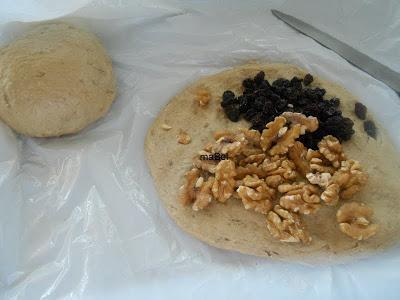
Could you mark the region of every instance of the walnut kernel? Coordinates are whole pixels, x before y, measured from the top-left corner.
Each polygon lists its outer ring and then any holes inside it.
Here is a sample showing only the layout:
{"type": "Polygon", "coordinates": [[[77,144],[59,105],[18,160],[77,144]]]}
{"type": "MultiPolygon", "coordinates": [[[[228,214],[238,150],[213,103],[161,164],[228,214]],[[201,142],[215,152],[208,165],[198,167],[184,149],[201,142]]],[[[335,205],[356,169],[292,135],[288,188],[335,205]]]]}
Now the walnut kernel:
{"type": "Polygon", "coordinates": [[[329,205],[333,206],[337,204],[339,200],[339,194],[340,188],[338,184],[333,183],[333,184],[328,185],[321,195],[321,199],[328,205],[329,205]]]}
{"type": "Polygon", "coordinates": [[[261,148],[265,151],[269,150],[272,144],[278,137],[279,131],[286,123],[286,119],[283,117],[275,117],[274,121],[270,122],[266,125],[266,129],[264,129],[261,135],[260,142],[261,148]]]}
{"type": "Polygon", "coordinates": [[[288,211],[284,209],[280,206],[276,205],[273,210],[268,213],[267,218],[267,227],[272,236],[282,242],[289,242],[294,243],[301,242],[307,244],[311,242],[311,238],[306,231],[304,226],[301,221],[300,217],[296,214],[288,211]]]}
{"type": "Polygon", "coordinates": [[[301,182],[299,183],[287,184],[283,184],[278,187],[278,192],[285,194],[280,197],[279,204],[284,208],[293,212],[298,212],[298,213],[307,215],[316,213],[321,207],[319,194],[320,192],[318,187],[301,182]]]}
{"type": "Polygon", "coordinates": [[[216,199],[221,202],[224,202],[230,198],[233,194],[236,182],[234,178],[236,174],[235,169],[235,163],[230,160],[223,160],[218,163],[215,173],[215,179],[212,188],[212,192],[215,198],[216,199]]]}
{"type": "Polygon", "coordinates": [[[185,184],[184,185],[180,187],[179,199],[180,199],[181,204],[185,206],[191,203],[192,203],[195,198],[195,186],[197,181],[199,177],[200,172],[197,168],[193,168],[185,174],[186,180],[185,184]]]}
{"type": "Polygon", "coordinates": [[[300,113],[292,112],[284,112],[282,115],[286,120],[294,124],[299,124],[305,127],[303,128],[309,132],[313,132],[317,130],[319,126],[319,123],[317,118],[312,116],[307,117],[304,115],[300,113]]]}
{"type": "Polygon", "coordinates": [[[373,213],[373,210],[364,204],[355,202],[351,202],[345,204],[341,206],[337,212],[336,216],[339,227],[342,232],[356,240],[365,240],[376,234],[378,228],[378,224],[371,224],[367,218],[371,217],[373,213]]]}
{"type": "Polygon", "coordinates": [[[190,143],[191,142],[191,138],[188,134],[188,133],[182,130],[180,130],[178,135],[177,138],[177,142],[181,144],[184,144],[185,145],[190,143]]]}
{"type": "Polygon", "coordinates": [[[243,180],[243,185],[239,186],[237,190],[238,195],[241,199],[246,210],[247,209],[253,209],[257,212],[264,214],[268,213],[272,206],[271,200],[273,199],[275,191],[267,186],[265,182],[261,179],[256,176],[257,175],[251,176],[247,175],[243,180]]]}
{"type": "Polygon", "coordinates": [[[196,92],[196,97],[198,104],[202,107],[206,106],[209,102],[211,98],[210,92],[205,88],[199,88],[196,92]]]}
{"type": "Polygon", "coordinates": [[[339,168],[340,166],[341,161],[345,159],[345,157],[342,151],[342,146],[337,138],[331,135],[327,135],[329,136],[325,136],[318,144],[318,147],[320,152],[326,159],[330,161],[334,168],[339,168]]]}

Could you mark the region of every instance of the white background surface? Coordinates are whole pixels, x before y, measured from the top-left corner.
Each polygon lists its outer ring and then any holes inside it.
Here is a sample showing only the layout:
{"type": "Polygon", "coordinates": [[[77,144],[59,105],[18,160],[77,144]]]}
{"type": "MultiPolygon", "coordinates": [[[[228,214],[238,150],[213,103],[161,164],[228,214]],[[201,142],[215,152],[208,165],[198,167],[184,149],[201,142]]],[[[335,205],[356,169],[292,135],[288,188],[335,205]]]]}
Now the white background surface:
{"type": "Polygon", "coordinates": [[[269,9],[276,8],[307,21],[345,41],[400,72],[400,4],[396,1],[355,0],[351,1],[264,1],[248,3],[244,1],[62,1],[5,0],[0,5],[0,42],[4,44],[31,25],[20,23],[62,17],[97,33],[112,57],[118,81],[119,95],[110,112],[106,117],[77,135],[58,139],[31,139],[18,136],[0,123],[0,298],[9,299],[192,299],[214,298],[219,299],[295,299],[400,299],[400,258],[398,249],[393,249],[383,254],[352,263],[316,265],[286,263],[251,257],[212,248],[188,236],[175,226],[161,206],[144,160],[143,143],[146,130],[159,111],[176,92],[200,76],[213,73],[250,59],[263,59],[298,64],[314,73],[342,84],[361,99],[385,126],[398,146],[400,142],[400,101],[392,90],[350,65],[335,54],[289,28],[270,14],[269,9]]]}

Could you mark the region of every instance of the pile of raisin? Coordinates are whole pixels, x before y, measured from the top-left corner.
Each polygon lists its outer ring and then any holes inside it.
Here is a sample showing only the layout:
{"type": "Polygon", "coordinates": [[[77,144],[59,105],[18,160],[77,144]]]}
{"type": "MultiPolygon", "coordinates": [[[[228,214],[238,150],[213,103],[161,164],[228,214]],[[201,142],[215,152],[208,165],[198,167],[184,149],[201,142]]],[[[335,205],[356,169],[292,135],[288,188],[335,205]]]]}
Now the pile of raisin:
{"type": "Polygon", "coordinates": [[[339,108],[340,102],[339,98],[324,99],[325,89],[308,87],[313,80],[312,75],[308,74],[302,79],[294,77],[290,80],[279,78],[270,84],[265,78],[265,74],[262,70],[253,79],[249,78],[245,79],[242,83],[243,87],[243,95],[236,96],[233,92],[228,90],[223,93],[221,105],[226,115],[231,121],[236,122],[242,117],[251,123],[251,128],[261,132],[265,127],[267,123],[273,121],[275,117],[286,111],[298,112],[308,116],[313,116],[318,118],[319,122],[319,129],[312,133],[307,133],[299,139],[307,148],[317,149],[318,142],[326,135],[333,135],[341,141],[349,140],[354,133],[352,120],[342,116],[342,112],[339,108]]]}

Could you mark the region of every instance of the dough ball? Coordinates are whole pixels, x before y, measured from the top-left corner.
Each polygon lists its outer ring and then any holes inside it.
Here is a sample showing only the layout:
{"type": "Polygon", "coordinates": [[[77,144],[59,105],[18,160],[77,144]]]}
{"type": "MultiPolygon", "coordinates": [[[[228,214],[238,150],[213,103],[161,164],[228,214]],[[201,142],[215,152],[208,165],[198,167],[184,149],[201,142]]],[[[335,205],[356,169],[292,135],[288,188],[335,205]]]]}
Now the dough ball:
{"type": "Polygon", "coordinates": [[[97,38],[92,34],[65,23],[44,23],[34,28],[24,36],[14,41],[0,50],[0,118],[13,129],[22,134],[35,137],[49,137],[75,133],[105,115],[109,109],[116,95],[115,78],[113,74],[111,61],[105,50],[97,38]]]}

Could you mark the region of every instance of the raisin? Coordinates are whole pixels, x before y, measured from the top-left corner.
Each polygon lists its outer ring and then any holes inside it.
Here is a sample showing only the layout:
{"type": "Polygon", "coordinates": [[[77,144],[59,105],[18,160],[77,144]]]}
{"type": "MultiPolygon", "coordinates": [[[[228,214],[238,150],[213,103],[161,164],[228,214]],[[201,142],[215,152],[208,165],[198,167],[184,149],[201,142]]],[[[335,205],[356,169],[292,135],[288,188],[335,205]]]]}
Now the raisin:
{"type": "Polygon", "coordinates": [[[302,88],[302,79],[297,78],[299,77],[294,77],[290,80],[290,84],[293,89],[297,90],[301,90],[302,88]]]}
{"type": "Polygon", "coordinates": [[[251,121],[256,114],[257,114],[257,110],[253,108],[251,108],[247,110],[244,115],[244,119],[247,121],[251,122],[251,121]]]}
{"type": "Polygon", "coordinates": [[[263,110],[264,105],[265,101],[265,98],[261,97],[259,97],[255,99],[253,106],[254,108],[260,111],[263,110]]]}
{"type": "Polygon", "coordinates": [[[232,91],[228,90],[224,92],[222,98],[221,106],[224,107],[231,105],[234,101],[235,99],[235,95],[232,91]]]}
{"type": "Polygon", "coordinates": [[[322,120],[325,120],[331,117],[336,115],[337,114],[337,110],[333,107],[328,107],[322,106],[320,109],[320,113],[319,115],[322,120]]]}
{"type": "Polygon", "coordinates": [[[264,122],[264,118],[263,118],[264,116],[262,112],[258,112],[251,118],[251,122],[254,124],[264,123],[262,122],[264,122]]]}
{"type": "MultiPolygon", "coordinates": [[[[318,105],[314,103],[310,103],[303,107],[303,113],[307,116],[319,116],[320,114],[320,109],[318,105]]],[[[300,103],[299,103],[300,105],[302,104],[300,103]]]]}
{"type": "Polygon", "coordinates": [[[276,80],[272,83],[272,86],[275,92],[281,96],[285,93],[285,91],[290,85],[290,81],[282,78],[280,78],[276,80]]]}
{"type": "Polygon", "coordinates": [[[301,92],[298,90],[292,87],[290,87],[286,90],[285,97],[286,98],[291,101],[293,102],[297,99],[301,92]]]}
{"type": "Polygon", "coordinates": [[[242,83],[243,87],[250,90],[254,90],[254,81],[250,78],[245,79],[242,83]]]}
{"type": "Polygon", "coordinates": [[[271,87],[268,81],[267,80],[263,80],[260,84],[259,87],[260,89],[265,90],[269,90],[271,87]]]}
{"type": "Polygon", "coordinates": [[[286,84],[287,86],[289,81],[283,78],[279,78],[275,80],[272,84],[273,87],[284,87],[286,84]]]}
{"type": "Polygon", "coordinates": [[[243,92],[243,95],[251,95],[255,92],[254,91],[253,89],[249,89],[245,88],[243,92]]]}
{"type": "Polygon", "coordinates": [[[312,102],[307,98],[303,97],[299,97],[296,99],[296,103],[301,106],[304,106],[312,102]]]}
{"type": "Polygon", "coordinates": [[[288,104],[286,100],[285,99],[281,99],[275,103],[276,110],[279,112],[283,112],[287,105],[288,104]]]}
{"type": "Polygon", "coordinates": [[[377,129],[374,122],[370,120],[368,120],[363,123],[364,128],[365,132],[371,137],[375,139],[376,139],[377,131],[377,129]]]}
{"type": "Polygon", "coordinates": [[[320,99],[319,95],[312,89],[306,88],[308,89],[304,89],[302,95],[303,98],[306,98],[313,102],[318,102],[320,99]]]}
{"type": "Polygon", "coordinates": [[[276,102],[281,100],[279,99],[281,99],[279,95],[275,93],[273,93],[267,98],[270,100],[275,103],[276,102]]]}
{"type": "Polygon", "coordinates": [[[320,100],[323,100],[323,96],[325,95],[326,91],[327,90],[323,89],[317,87],[317,89],[316,87],[313,91],[320,100]]]}
{"type": "Polygon", "coordinates": [[[264,80],[265,76],[265,73],[262,71],[261,71],[254,77],[254,81],[256,85],[260,85],[264,80]]]}
{"type": "Polygon", "coordinates": [[[251,96],[255,98],[260,97],[267,98],[269,96],[270,92],[269,90],[265,89],[259,89],[255,90],[251,96]]]}
{"type": "Polygon", "coordinates": [[[251,98],[244,96],[240,96],[238,97],[239,107],[239,112],[241,113],[245,113],[250,107],[250,103],[249,99],[251,98]]]}
{"type": "Polygon", "coordinates": [[[272,114],[274,111],[274,105],[270,100],[269,102],[268,100],[264,102],[263,111],[264,114],[269,115],[267,114],[272,114]]]}
{"type": "Polygon", "coordinates": [[[367,111],[367,107],[361,103],[356,101],[354,111],[357,117],[362,120],[365,120],[367,111]]]}
{"type": "Polygon", "coordinates": [[[318,144],[320,140],[320,139],[314,137],[314,134],[309,132],[306,132],[304,135],[300,136],[299,141],[303,143],[307,148],[310,148],[316,150],[318,149],[318,144]]]}
{"type": "Polygon", "coordinates": [[[226,115],[230,121],[235,122],[239,121],[240,114],[239,109],[237,109],[232,107],[228,107],[225,111],[226,115]]]}
{"type": "Polygon", "coordinates": [[[340,103],[340,99],[339,99],[335,97],[336,98],[333,98],[329,100],[328,100],[330,105],[337,108],[338,106],[339,108],[340,103]]]}
{"type": "Polygon", "coordinates": [[[306,74],[303,80],[304,85],[307,86],[313,82],[313,76],[310,74],[306,74]]]}

